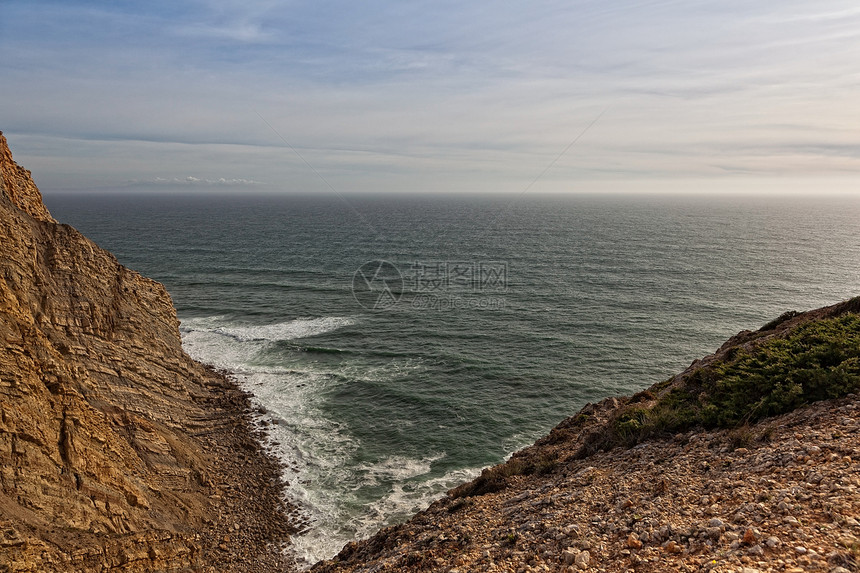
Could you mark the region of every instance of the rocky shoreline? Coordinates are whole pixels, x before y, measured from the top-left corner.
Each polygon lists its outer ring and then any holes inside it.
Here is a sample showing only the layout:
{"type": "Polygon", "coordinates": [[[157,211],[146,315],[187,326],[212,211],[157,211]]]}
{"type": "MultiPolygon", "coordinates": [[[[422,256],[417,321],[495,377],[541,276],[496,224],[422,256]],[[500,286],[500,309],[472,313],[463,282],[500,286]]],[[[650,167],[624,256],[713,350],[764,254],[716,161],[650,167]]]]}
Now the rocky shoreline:
{"type": "Polygon", "coordinates": [[[280,465],[261,448],[261,435],[253,428],[250,400],[234,381],[191,360],[182,349],[175,309],[165,287],[120,265],[115,258],[69,226],[57,223],[46,209],[28,171],[15,164],[4,137],[0,136],[0,379],[0,571],[191,571],[282,572],[294,569],[283,549],[288,545],[295,511],[283,502],[280,465]]]}
{"type": "Polygon", "coordinates": [[[314,573],[443,571],[447,573],[573,571],[704,571],[749,573],[818,571],[844,573],[860,570],[860,344],[860,297],[839,304],[803,313],[789,312],[756,331],[743,331],[725,343],[715,354],[694,362],[687,370],[631,397],[610,398],[589,405],[501,465],[484,470],[478,478],[455,489],[404,524],[385,529],[370,539],[347,545],[334,559],[315,565],[314,573]]]}
{"type": "MultiPolygon", "coordinates": [[[[806,313],[787,313],[758,330],[740,332],[714,354],[694,362],[687,370],[631,397],[608,398],[584,408],[534,444],[455,489],[404,524],[384,529],[369,539],[347,545],[337,557],[312,567],[317,573],[440,571],[448,573],[566,571],[852,572],[860,569],[860,302],[859,298],[806,313]]],[[[130,270],[71,227],[57,223],[45,207],[28,171],[16,165],[0,132],[0,438],[0,571],[104,571],[285,572],[297,570],[286,551],[302,517],[283,500],[282,466],[261,447],[265,436],[255,426],[250,398],[231,378],[191,360],[182,350],[176,313],[165,287],[130,270]]]]}
{"type": "MultiPolygon", "coordinates": [[[[588,571],[611,572],[636,571],[788,572],[827,571],[834,573],[857,571],[860,548],[860,459],[860,401],[855,396],[821,403],[748,427],[742,435],[733,430],[683,433],[668,439],[648,441],[630,449],[619,448],[571,461],[545,475],[515,476],[502,492],[461,498],[451,494],[402,525],[388,528],[369,540],[348,545],[337,557],[314,568],[314,573],[403,571],[488,572],[588,571]]],[[[592,407],[599,416],[613,408],[611,399],[592,407]]]]}
{"type": "Polygon", "coordinates": [[[242,571],[266,573],[284,573],[294,570],[294,564],[288,554],[289,536],[295,533],[299,510],[286,504],[283,497],[282,464],[268,453],[262,446],[265,436],[255,427],[249,394],[238,387],[237,383],[224,373],[211,371],[208,385],[212,394],[204,406],[211,416],[210,421],[195,432],[207,456],[216,461],[209,479],[211,486],[209,514],[199,535],[203,563],[209,564],[203,570],[216,571],[242,571]]]}

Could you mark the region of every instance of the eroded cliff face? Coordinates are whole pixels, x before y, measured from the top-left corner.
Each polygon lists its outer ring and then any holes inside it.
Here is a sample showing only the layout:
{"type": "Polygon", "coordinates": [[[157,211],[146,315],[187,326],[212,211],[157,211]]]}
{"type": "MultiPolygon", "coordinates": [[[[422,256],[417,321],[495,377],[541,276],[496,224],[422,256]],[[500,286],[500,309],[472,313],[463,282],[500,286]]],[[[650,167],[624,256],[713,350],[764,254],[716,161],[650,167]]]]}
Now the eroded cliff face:
{"type": "Polygon", "coordinates": [[[280,563],[277,541],[285,541],[288,527],[278,489],[276,464],[262,455],[247,424],[247,399],[230,382],[187,357],[182,350],[175,311],[165,287],[120,265],[115,258],[71,227],[54,222],[28,172],[14,163],[5,139],[0,132],[0,421],[0,569],[43,571],[120,569],[130,571],[204,569],[217,562],[217,570],[262,570],[280,563]]]}
{"type": "Polygon", "coordinates": [[[16,206],[38,220],[44,221],[55,222],[42,201],[41,194],[32,179],[30,172],[15,163],[5,138],[0,131],[0,187],[7,198],[16,206]]]}

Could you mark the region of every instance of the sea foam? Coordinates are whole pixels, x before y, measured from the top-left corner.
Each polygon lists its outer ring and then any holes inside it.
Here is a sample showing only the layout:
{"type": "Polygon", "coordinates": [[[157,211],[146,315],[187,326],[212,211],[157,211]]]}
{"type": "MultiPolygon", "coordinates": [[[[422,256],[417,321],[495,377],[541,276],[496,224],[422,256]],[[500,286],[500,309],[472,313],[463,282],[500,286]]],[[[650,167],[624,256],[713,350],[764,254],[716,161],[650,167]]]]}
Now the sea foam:
{"type": "Polygon", "coordinates": [[[273,362],[265,353],[276,343],[324,334],[357,323],[356,319],[348,317],[299,318],[291,321],[260,325],[235,322],[224,316],[183,319],[181,330],[184,348],[195,359],[229,371],[252,396],[255,405],[262,408],[256,422],[267,432],[266,447],[285,464],[284,482],[286,499],[301,509],[305,521],[299,533],[292,538],[291,551],[302,566],[308,567],[319,560],[332,557],[349,541],[370,536],[381,527],[402,519],[422,509],[449,489],[478,473],[479,468],[452,471],[440,476],[431,476],[433,464],[442,460],[446,454],[438,453],[418,458],[396,455],[356,464],[353,457],[361,442],[343,425],[329,418],[322,408],[326,392],[348,380],[383,380],[403,375],[407,371],[424,368],[420,361],[390,362],[383,366],[358,372],[353,364],[331,367],[300,361],[296,363],[273,362]],[[368,489],[378,492],[367,502],[368,489]]]}

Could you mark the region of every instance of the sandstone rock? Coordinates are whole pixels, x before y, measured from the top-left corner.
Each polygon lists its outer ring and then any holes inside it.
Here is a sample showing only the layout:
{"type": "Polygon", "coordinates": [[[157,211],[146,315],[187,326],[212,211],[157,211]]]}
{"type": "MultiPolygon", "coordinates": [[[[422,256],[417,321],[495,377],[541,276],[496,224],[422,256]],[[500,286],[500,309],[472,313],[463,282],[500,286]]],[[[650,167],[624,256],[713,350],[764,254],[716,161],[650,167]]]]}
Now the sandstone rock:
{"type": "Polygon", "coordinates": [[[29,171],[17,165],[14,161],[6,139],[0,131],[0,188],[2,192],[11,203],[38,221],[55,222],[43,203],[41,194],[32,179],[29,171]]]}
{"type": "MultiPolygon", "coordinates": [[[[0,571],[277,571],[289,566],[274,557],[290,529],[281,512],[261,513],[260,506],[279,506],[278,473],[254,448],[253,435],[240,433],[247,400],[232,384],[189,360],[181,351],[173,308],[164,289],[131,271],[69,227],[56,224],[44,208],[27,172],[13,165],[4,145],[0,146],[0,334],[0,502],[0,571]],[[257,478],[228,487],[257,467],[257,478]]],[[[512,458],[514,465],[487,469],[485,479],[462,485],[407,522],[345,547],[335,559],[315,565],[314,573],[385,571],[538,571],[591,568],[609,573],[632,570],[786,571],[823,570],[844,573],[855,566],[856,514],[860,516],[857,395],[819,403],[752,425],[754,447],[733,449],[738,435],[726,430],[687,429],[673,436],[658,436],[632,447],[597,448],[627,406],[642,407],[654,401],[655,392],[671,392],[692,373],[723,356],[806,321],[860,310],[858,300],[782,318],[764,331],[745,331],[665,384],[630,398],[613,398],[589,405],[512,458]],[[521,470],[549,458],[556,466],[548,475],[521,470]],[[828,548],[827,565],[814,548],[828,548]]]]}
{"type": "Polygon", "coordinates": [[[573,548],[569,548],[564,550],[562,554],[562,558],[564,565],[570,565],[574,564],[575,559],[579,552],[573,548]]]}
{"type": "MultiPolygon", "coordinates": [[[[234,384],[191,360],[182,350],[173,303],[163,286],[120,265],[115,258],[69,226],[58,224],[46,209],[28,171],[15,164],[4,137],[0,133],[0,521],[10,533],[0,554],[0,571],[142,571],[205,567],[214,546],[213,480],[236,480],[234,452],[218,462],[207,439],[214,438],[238,452],[253,450],[256,467],[242,475],[278,476],[277,464],[262,455],[247,422],[248,400],[234,384]]],[[[257,488],[253,496],[262,496],[274,508],[259,515],[285,531],[253,544],[246,539],[228,548],[237,558],[217,561],[221,570],[244,570],[238,563],[240,552],[260,554],[260,567],[284,562],[266,543],[286,541],[286,516],[277,487],[257,488]]],[[[254,519],[250,493],[242,502],[245,522],[254,519]]]]}
{"type": "Polygon", "coordinates": [[[683,551],[683,548],[673,540],[663,545],[663,549],[668,553],[673,554],[679,553],[683,551]]]}

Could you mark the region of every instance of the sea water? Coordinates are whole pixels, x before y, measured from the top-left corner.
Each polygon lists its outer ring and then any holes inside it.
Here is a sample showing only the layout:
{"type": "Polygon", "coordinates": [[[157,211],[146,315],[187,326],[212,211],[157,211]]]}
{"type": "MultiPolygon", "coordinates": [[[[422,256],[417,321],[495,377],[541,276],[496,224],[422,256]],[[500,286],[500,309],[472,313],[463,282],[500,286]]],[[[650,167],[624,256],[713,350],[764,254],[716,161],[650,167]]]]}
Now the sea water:
{"type": "Polygon", "coordinates": [[[184,347],[193,358],[231,372],[265,412],[258,421],[269,429],[269,448],[285,462],[286,497],[303,509],[307,525],[294,539],[293,550],[306,564],[332,556],[347,542],[409,517],[451,488],[531,442],[586,404],[610,395],[629,394],[671,376],[742,329],[755,329],[786,310],[815,308],[860,294],[860,201],[846,198],[595,197],[487,197],[187,196],[115,194],[110,196],[48,195],[45,200],[55,217],[76,227],[130,267],[165,284],[177,307],[184,347]]]}

